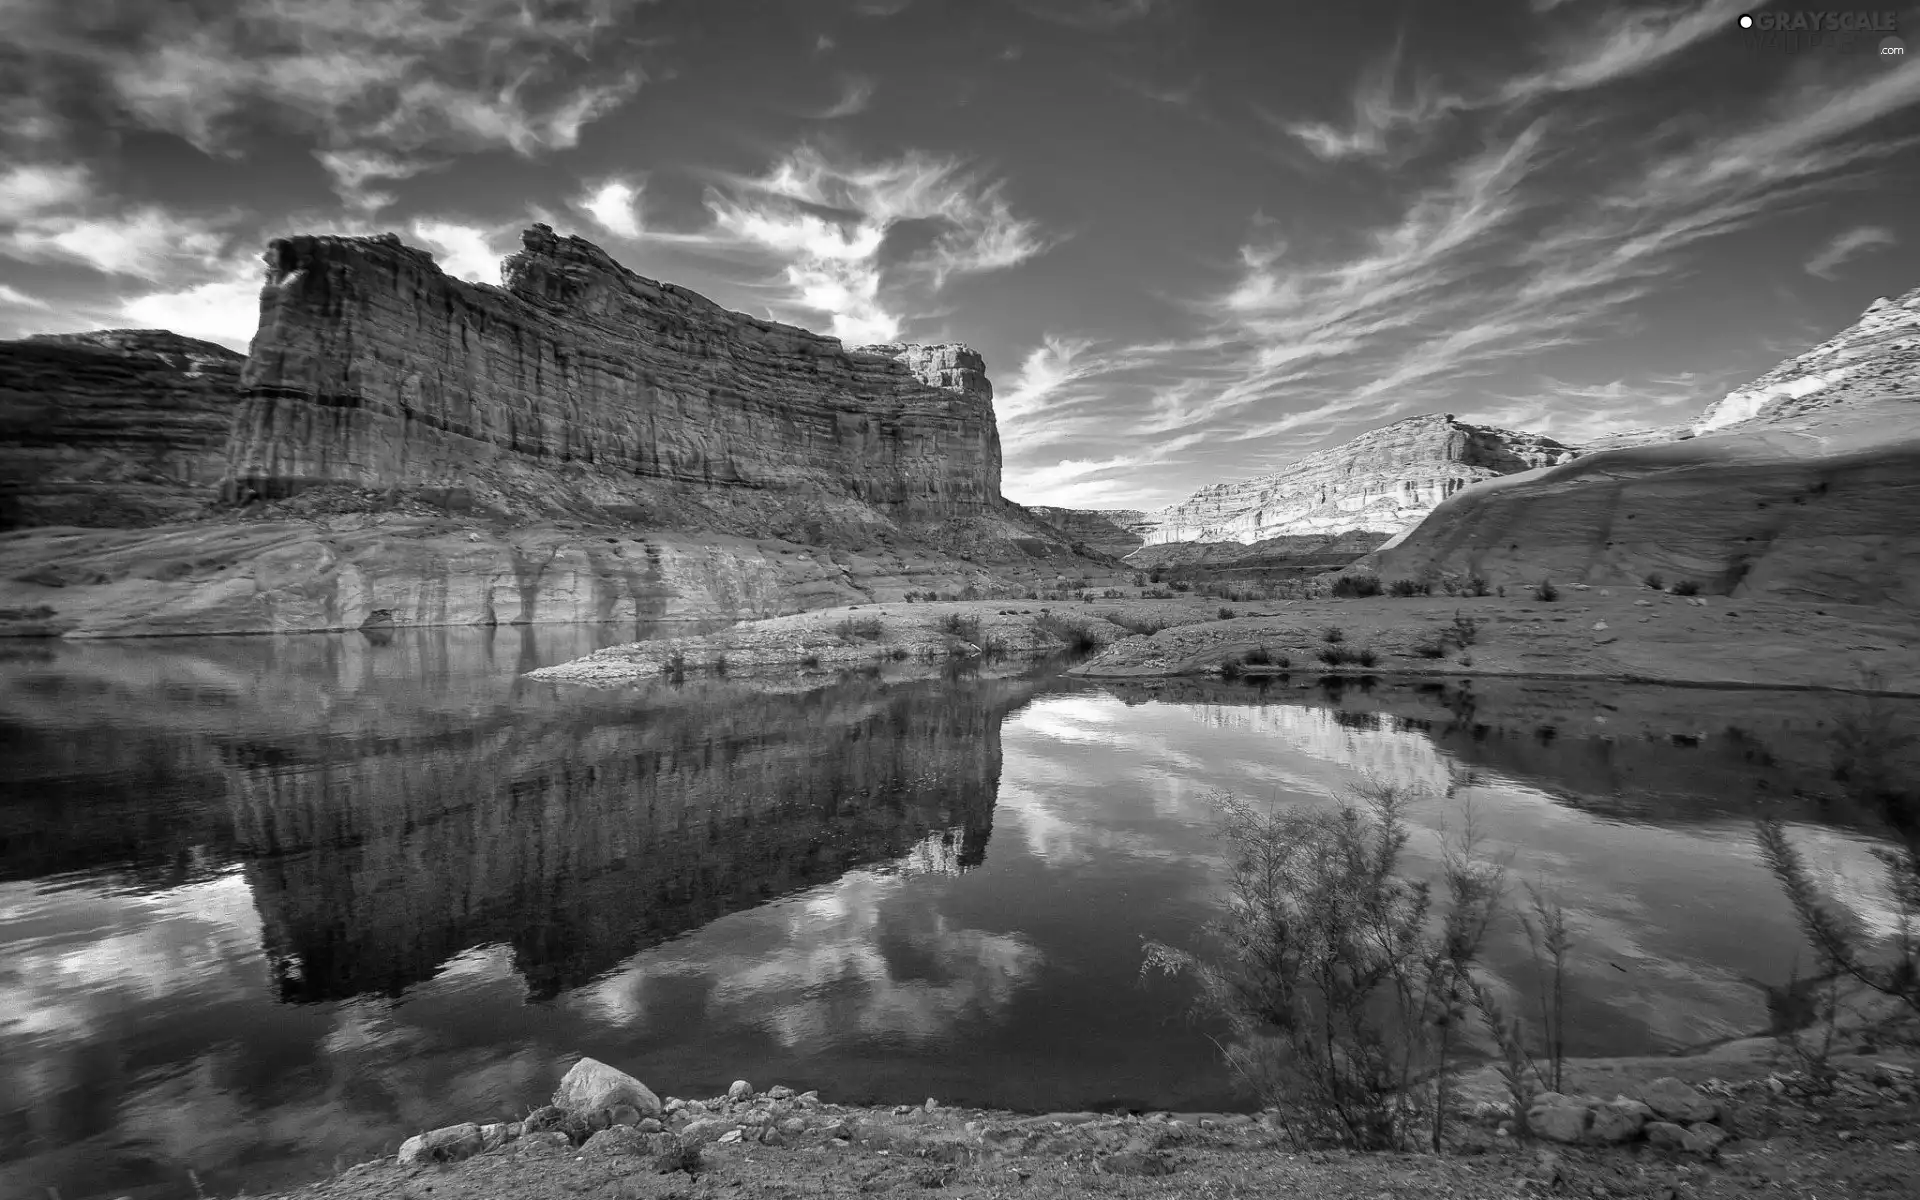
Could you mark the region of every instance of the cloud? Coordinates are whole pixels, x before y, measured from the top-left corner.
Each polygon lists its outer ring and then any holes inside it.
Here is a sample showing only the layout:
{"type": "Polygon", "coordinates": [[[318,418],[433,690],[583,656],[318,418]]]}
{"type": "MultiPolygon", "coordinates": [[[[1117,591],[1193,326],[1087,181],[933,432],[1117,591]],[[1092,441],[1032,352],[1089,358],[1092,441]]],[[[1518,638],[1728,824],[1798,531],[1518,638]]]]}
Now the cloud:
{"type": "Polygon", "coordinates": [[[1110,31],[1143,19],[1153,14],[1155,10],[1169,7],[1167,0],[1016,0],[1020,8],[1037,18],[1087,31],[1110,31]]]}
{"type": "Polygon", "coordinates": [[[373,208],[378,194],[358,191],[368,179],[405,177],[394,167],[407,157],[505,147],[524,155],[574,146],[583,127],[632,96],[644,79],[629,45],[589,58],[640,0],[472,0],[456,5],[427,0],[247,0],[215,7],[182,0],[102,0],[82,6],[31,1],[10,16],[8,37],[37,69],[0,88],[0,99],[57,118],[80,102],[107,102],[140,127],[177,135],[208,154],[235,155],[268,129],[305,135],[336,159],[327,163],[349,201],[373,208]]]}
{"type": "Polygon", "coordinates": [[[228,264],[220,277],[181,288],[160,290],[124,299],[118,306],[116,315],[135,327],[164,328],[183,335],[221,344],[245,353],[258,327],[264,265],[257,259],[250,258],[228,264]]]}
{"type": "Polygon", "coordinates": [[[1817,254],[1803,266],[1807,273],[1823,278],[1832,279],[1841,265],[1857,255],[1874,249],[1898,244],[1898,240],[1889,229],[1875,226],[1860,226],[1838,234],[1817,254]]]}
{"type": "Polygon", "coordinates": [[[43,310],[49,307],[47,302],[4,283],[0,283],[0,307],[16,309],[28,309],[43,310]]]}
{"type": "Polygon", "coordinates": [[[842,80],[841,96],[828,108],[812,115],[815,120],[833,120],[855,115],[865,111],[868,107],[875,89],[874,82],[869,78],[858,76],[849,76],[842,80]]]}
{"type": "Polygon", "coordinates": [[[228,242],[235,215],[209,216],[184,215],[154,204],[117,207],[112,197],[102,196],[88,170],[76,165],[16,165],[0,176],[0,255],[22,261],[75,263],[101,273],[160,280],[214,267],[228,242]]]}
{"type": "Polygon", "coordinates": [[[417,219],[412,226],[413,236],[434,252],[437,263],[445,273],[472,282],[500,286],[502,259],[519,248],[513,237],[520,227],[517,222],[502,227],[486,228],[446,219],[417,219]]]}
{"type": "Polygon", "coordinates": [[[1544,433],[1576,446],[1605,436],[1640,427],[1685,423],[1725,393],[1732,371],[1648,375],[1637,380],[1616,379],[1603,384],[1579,384],[1543,375],[1532,394],[1490,396],[1477,400],[1462,417],[1473,422],[1544,433]]]}
{"type": "Polygon", "coordinates": [[[425,161],[408,161],[383,152],[362,150],[314,150],[314,156],[333,179],[335,192],[353,210],[370,213],[392,204],[396,197],[391,193],[369,189],[366,185],[375,180],[397,180],[411,177],[444,164],[425,161]]]}
{"type": "Polygon", "coordinates": [[[1398,144],[1405,147],[1418,145],[1454,113],[1472,107],[1466,99],[1443,91],[1429,79],[1414,80],[1410,94],[1403,98],[1400,80],[1403,43],[1397,39],[1390,54],[1364,72],[1351,98],[1352,122],[1347,129],[1317,121],[1284,121],[1265,113],[1267,119],[1301,142],[1318,157],[1326,161],[1388,157],[1398,144]]]}
{"type": "Polygon", "coordinates": [[[760,176],[725,176],[706,196],[712,227],[703,233],[664,238],[711,252],[776,263],[780,305],[830,319],[830,332],[852,345],[896,340],[907,317],[901,306],[913,292],[939,291],[953,276],[1001,270],[1021,263],[1048,248],[1034,223],[1014,214],[999,186],[965,170],[960,161],[912,152],[896,159],[871,163],[834,161],[812,146],[801,146],[760,176]],[[909,234],[908,245],[896,247],[898,235],[909,234]]]}
{"type": "Polygon", "coordinates": [[[1577,91],[1616,82],[1651,70],[1710,37],[1736,33],[1735,19],[1742,13],[1765,5],[1763,0],[1708,0],[1704,3],[1643,8],[1605,7],[1590,21],[1558,38],[1542,68],[1511,80],[1501,91],[1501,100],[1525,103],[1547,94],[1577,91]]]}
{"type": "Polygon", "coordinates": [[[643,235],[639,207],[643,190],[624,180],[613,179],[604,182],[574,202],[575,207],[585,213],[603,230],[615,236],[627,239],[636,239],[643,235]]]}

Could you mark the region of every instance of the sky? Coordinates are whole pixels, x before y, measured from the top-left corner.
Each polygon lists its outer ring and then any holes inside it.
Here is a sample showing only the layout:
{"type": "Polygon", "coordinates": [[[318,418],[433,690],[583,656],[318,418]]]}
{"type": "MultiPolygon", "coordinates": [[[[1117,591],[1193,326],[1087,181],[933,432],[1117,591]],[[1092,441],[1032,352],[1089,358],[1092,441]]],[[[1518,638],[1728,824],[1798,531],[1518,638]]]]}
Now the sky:
{"type": "Polygon", "coordinates": [[[1567,439],[1690,420],[1713,399],[1845,327],[1874,299],[1920,287],[1920,63],[1880,55],[1880,31],[1809,36],[1740,29],[1740,14],[1877,13],[1920,55],[1920,8],[1570,0],[137,0],[6,0],[0,7],[0,337],[103,327],[159,327],[244,349],[256,326],[265,243],[292,232],[397,233],[459,277],[487,283],[533,221],[595,241],[640,275],[682,284],[729,307],[862,343],[963,341],[984,353],[995,387],[1008,497],[1029,504],[1155,509],[1206,485],[1251,477],[1390,421],[1433,412],[1567,439]]]}

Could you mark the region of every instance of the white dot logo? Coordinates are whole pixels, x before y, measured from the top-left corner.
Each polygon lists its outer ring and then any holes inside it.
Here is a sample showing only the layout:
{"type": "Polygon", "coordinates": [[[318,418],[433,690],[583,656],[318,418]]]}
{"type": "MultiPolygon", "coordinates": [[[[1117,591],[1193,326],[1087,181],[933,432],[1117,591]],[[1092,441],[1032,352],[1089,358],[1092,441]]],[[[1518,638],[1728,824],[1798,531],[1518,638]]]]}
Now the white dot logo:
{"type": "Polygon", "coordinates": [[[1755,18],[1750,14],[1743,14],[1738,19],[1738,24],[1740,28],[1744,30],[1753,28],[1755,24],[1755,18]]]}

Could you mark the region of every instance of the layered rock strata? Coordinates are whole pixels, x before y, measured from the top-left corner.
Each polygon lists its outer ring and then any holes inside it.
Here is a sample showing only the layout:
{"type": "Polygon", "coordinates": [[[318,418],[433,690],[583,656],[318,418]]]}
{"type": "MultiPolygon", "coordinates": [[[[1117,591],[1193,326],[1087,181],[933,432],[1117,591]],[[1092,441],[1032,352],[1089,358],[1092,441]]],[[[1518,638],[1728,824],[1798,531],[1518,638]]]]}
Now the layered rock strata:
{"type": "Polygon", "coordinates": [[[1785,362],[1709,407],[1692,429],[1695,434],[1730,428],[1752,420],[1779,421],[1816,411],[1896,396],[1911,396],[1920,377],[1920,288],[1895,299],[1881,298],[1872,303],[1852,326],[1807,352],[1785,362]]]}
{"type": "Polygon", "coordinates": [[[1440,501],[1473,483],[1571,459],[1578,451],[1546,436],[1458,422],[1452,415],[1429,414],[1396,422],[1303,458],[1279,472],[1246,481],[1203,488],[1186,501],[1151,514],[1140,527],[1146,545],[1182,542],[1258,542],[1277,537],[1379,530],[1395,533],[1418,521],[1440,501]]]}
{"type": "Polygon", "coordinates": [[[1083,510],[1035,505],[1027,511],[1057,529],[1068,539],[1114,557],[1124,557],[1144,544],[1143,528],[1150,526],[1152,519],[1149,513],[1139,510],[1083,510]]]}
{"type": "Polygon", "coordinates": [[[243,377],[225,490],[232,499],[278,498],[321,484],[424,489],[470,505],[519,512],[582,512],[644,518],[656,509],[662,489],[730,502],[724,493],[773,493],[846,501],[897,519],[945,519],[1000,505],[1000,449],[982,359],[964,346],[891,346],[849,351],[836,339],[731,312],[692,292],[636,276],[589,243],[536,224],[503,267],[503,287],[467,283],[444,274],[429,255],[396,238],[294,237],[272,243],[260,324],[243,377]]]}
{"type": "Polygon", "coordinates": [[[0,343],[0,530],[59,525],[123,527],[151,525],[195,514],[211,499],[226,469],[225,448],[237,402],[236,387],[244,358],[224,347],[158,330],[112,330],[78,334],[44,335],[0,343]]]}

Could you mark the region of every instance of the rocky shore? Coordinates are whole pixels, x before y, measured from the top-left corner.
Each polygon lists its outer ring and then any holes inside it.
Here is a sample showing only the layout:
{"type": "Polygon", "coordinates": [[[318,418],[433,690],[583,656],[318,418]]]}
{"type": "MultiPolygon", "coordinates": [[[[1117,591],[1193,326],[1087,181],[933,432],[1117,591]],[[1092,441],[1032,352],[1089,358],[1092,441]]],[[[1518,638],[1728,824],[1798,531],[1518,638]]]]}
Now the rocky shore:
{"type": "Polygon", "coordinates": [[[516,1122],[461,1123],[413,1135],[393,1155],[288,1194],[286,1200],[364,1200],[369,1197],[636,1197],[729,1194],[813,1196],[914,1194],[940,1188],[978,1196],[1309,1194],[1332,1197],[1573,1195],[1720,1198],[1811,1182],[1834,1196],[1902,1197],[1920,1168],[1913,1126],[1920,1100],[1912,1058],[1840,1053],[1831,1089],[1774,1061],[1770,1040],[1750,1039],[1690,1058],[1588,1060],[1568,1063],[1568,1093],[1539,1093],[1523,1115],[1514,1114],[1490,1070],[1461,1080],[1446,1155],[1360,1154],[1335,1150],[1302,1152],[1286,1139],[1278,1113],[1019,1114],[925,1103],[887,1107],[833,1105],[816,1092],[737,1081],[722,1095],[704,1099],[662,1098],[638,1079],[589,1057],[575,1062],[548,1103],[516,1122]]]}
{"type": "Polygon", "coordinates": [[[1076,602],[988,601],[843,607],[739,624],[714,634],[617,646],[531,673],[545,679],[614,684],[681,671],[745,675],[971,657],[1032,658],[1077,646],[1093,655],[1068,669],[1077,678],[1117,681],[1212,675],[1285,676],[1300,682],[1335,673],[1455,677],[1502,676],[1729,687],[1854,690],[1871,671],[1890,693],[1920,696],[1920,615],[1899,608],[1789,603],[1771,599],[1681,595],[1639,586],[1606,588],[1569,585],[1552,601],[1538,600],[1531,590],[1506,596],[1273,600],[1234,605],[1193,597],[1076,602]]]}

